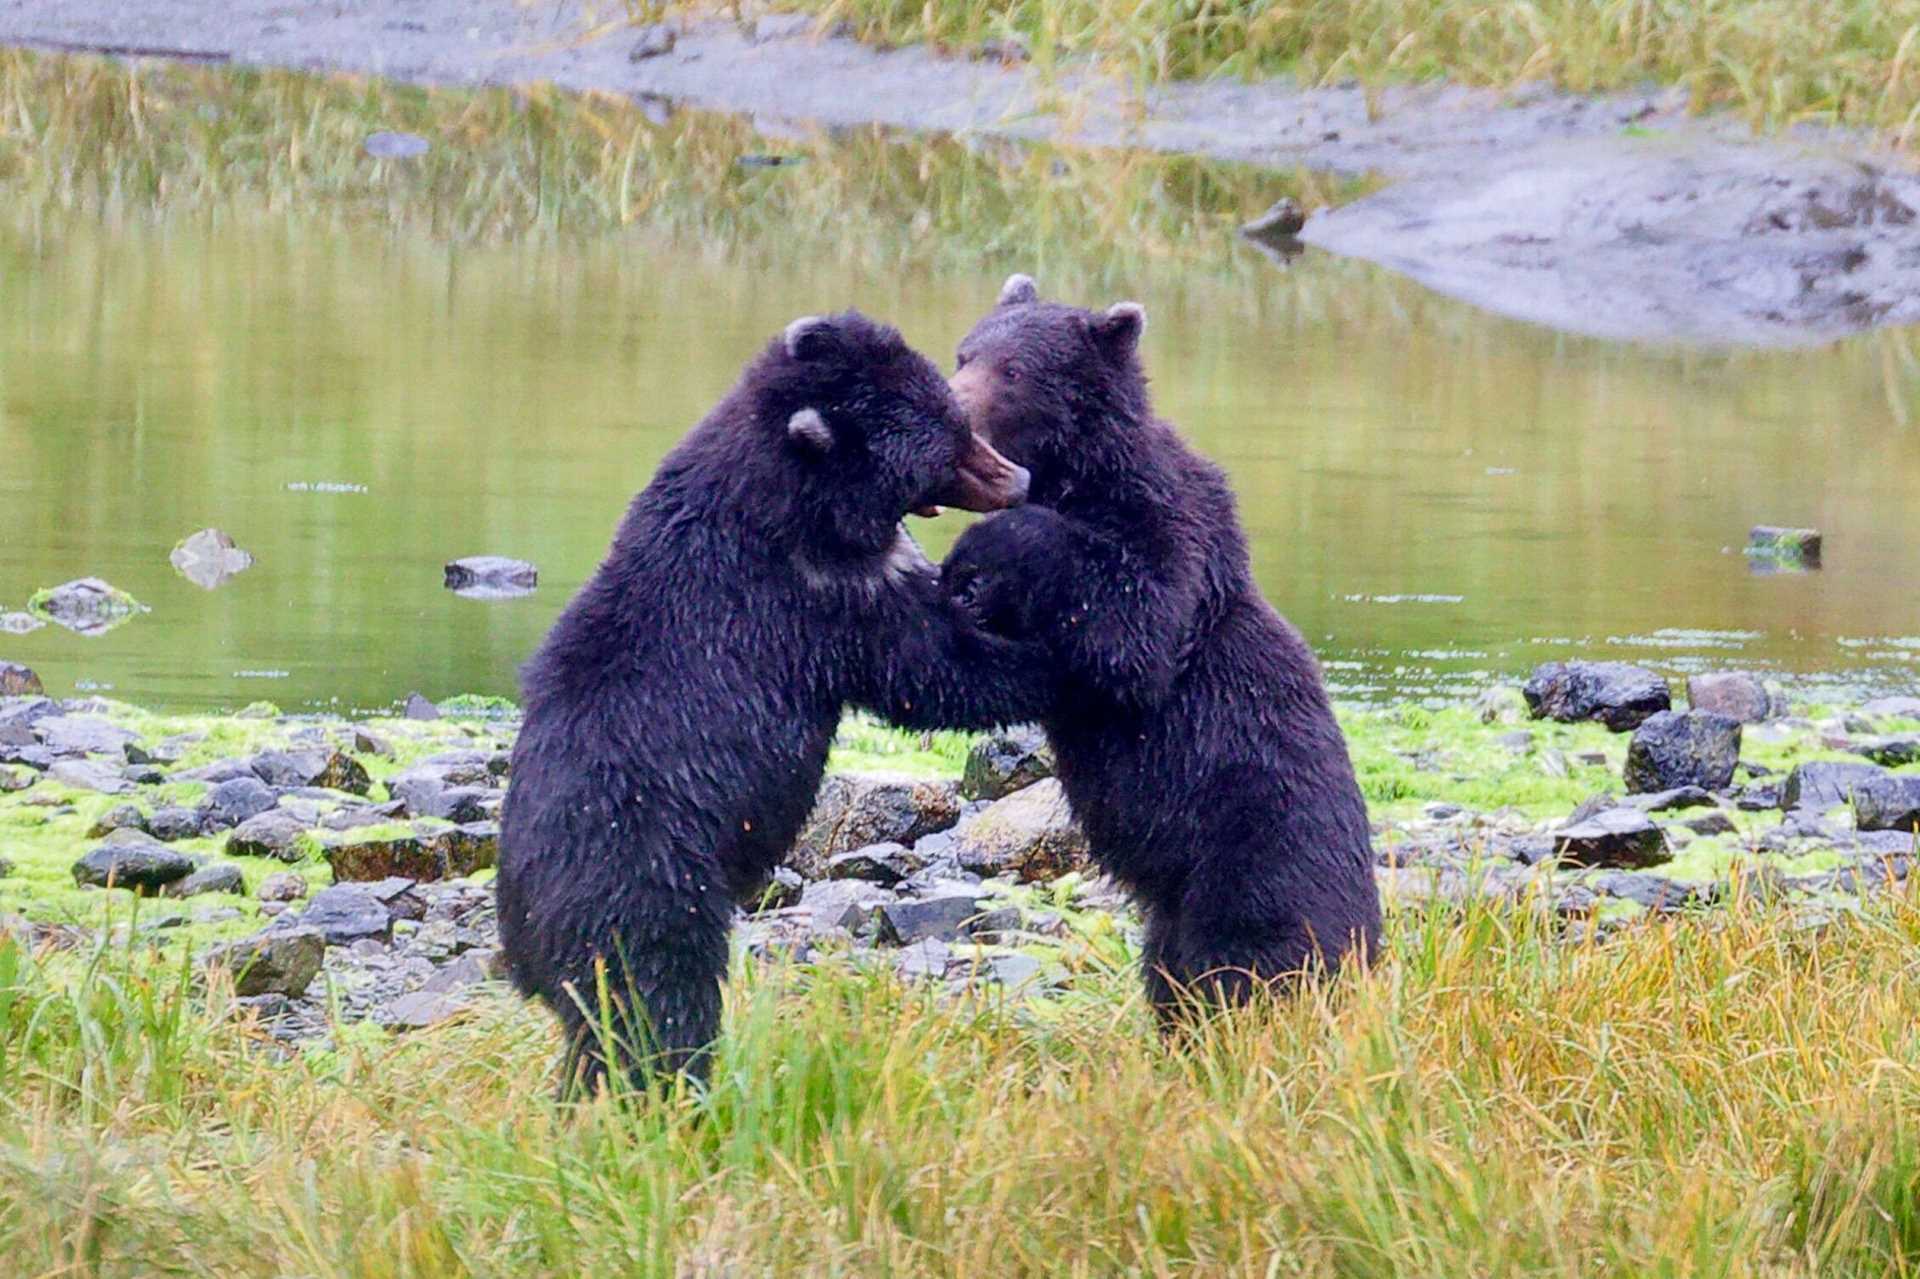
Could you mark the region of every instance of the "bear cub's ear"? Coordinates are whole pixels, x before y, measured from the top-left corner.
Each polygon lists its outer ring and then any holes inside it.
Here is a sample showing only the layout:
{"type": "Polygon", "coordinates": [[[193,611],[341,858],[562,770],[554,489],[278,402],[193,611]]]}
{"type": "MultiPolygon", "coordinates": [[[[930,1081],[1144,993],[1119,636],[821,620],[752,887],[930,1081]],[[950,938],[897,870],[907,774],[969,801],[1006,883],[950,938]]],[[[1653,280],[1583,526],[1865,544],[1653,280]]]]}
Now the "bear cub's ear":
{"type": "Polygon", "coordinates": [[[787,424],[787,437],[803,449],[819,454],[830,452],[834,444],[834,437],[831,429],[817,409],[807,408],[794,413],[787,424]]]}
{"type": "Polygon", "coordinates": [[[1102,346],[1115,351],[1132,351],[1146,323],[1145,309],[1138,303],[1129,301],[1115,304],[1104,313],[1093,317],[1090,323],[1090,331],[1094,339],[1102,346]]]}
{"type": "Polygon", "coordinates": [[[997,306],[1004,307],[1032,303],[1038,301],[1037,285],[1031,276],[1021,273],[1017,273],[1007,277],[999,296],[997,306]]]}
{"type": "Polygon", "coordinates": [[[784,345],[789,356],[795,360],[806,361],[821,358],[839,346],[840,333],[833,320],[822,316],[804,316],[790,323],[784,331],[784,345]]]}

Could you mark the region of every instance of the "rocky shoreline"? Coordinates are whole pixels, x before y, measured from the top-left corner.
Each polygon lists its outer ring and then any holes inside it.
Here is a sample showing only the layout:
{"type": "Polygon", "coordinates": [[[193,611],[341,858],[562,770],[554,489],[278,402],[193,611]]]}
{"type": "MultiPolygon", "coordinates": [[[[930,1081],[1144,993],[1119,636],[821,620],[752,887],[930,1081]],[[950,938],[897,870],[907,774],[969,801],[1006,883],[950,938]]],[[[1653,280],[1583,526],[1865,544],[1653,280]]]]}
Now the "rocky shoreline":
{"type": "MultiPolygon", "coordinates": [[[[367,720],[283,716],[267,705],[202,720],[160,716],[99,699],[48,699],[26,668],[0,664],[0,929],[51,950],[85,944],[104,928],[159,949],[183,943],[234,983],[235,1006],[282,1044],[326,1042],[339,1026],[362,1021],[400,1031],[431,1027],[501,992],[490,880],[517,719],[498,699],[411,700],[404,713],[367,720]]],[[[1680,710],[1663,675],[1616,662],[1543,665],[1524,688],[1495,688],[1441,726],[1416,707],[1345,714],[1372,812],[1379,879],[1390,911],[1456,911],[1470,901],[1552,913],[1571,940],[1601,937],[1645,917],[1705,911],[1743,894],[1786,895],[1814,922],[1908,876],[1920,814],[1920,698],[1889,698],[1804,713],[1786,691],[1748,673],[1693,676],[1680,710]],[[1564,795],[1594,791],[1567,812],[1564,795]]],[[[1044,997],[1070,988],[1086,963],[1125,961],[1138,927],[1124,896],[1091,868],[1037,730],[1013,729],[934,756],[915,737],[865,725],[859,735],[897,754],[831,772],[793,853],[741,916],[736,943],[750,960],[876,964],[949,993],[1044,997]]]]}

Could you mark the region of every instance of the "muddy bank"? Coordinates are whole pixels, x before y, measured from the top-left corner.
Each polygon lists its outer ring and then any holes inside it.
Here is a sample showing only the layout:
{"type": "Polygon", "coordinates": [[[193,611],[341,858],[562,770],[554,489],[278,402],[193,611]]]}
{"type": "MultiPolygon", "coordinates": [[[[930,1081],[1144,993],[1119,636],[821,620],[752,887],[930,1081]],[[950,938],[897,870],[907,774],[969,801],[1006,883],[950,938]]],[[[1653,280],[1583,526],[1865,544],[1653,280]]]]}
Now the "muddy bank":
{"type": "Polygon", "coordinates": [[[813,37],[810,21],[780,14],[744,24],[704,22],[649,41],[607,5],[496,0],[381,0],[293,9],[278,0],[240,0],[221,6],[178,0],[15,0],[0,9],[0,41],[62,51],[88,50],[302,70],[360,72],[425,83],[464,85],[545,82],[752,115],[774,130],[796,120],[827,127],[868,124],[1151,148],[1260,164],[1382,174],[1398,181],[1378,194],[1310,220],[1301,238],[1328,250],[1377,261],[1478,306],[1553,327],[1611,338],[1764,345],[1818,342],[1867,327],[1919,320],[1920,179],[1852,137],[1803,131],[1790,142],[1756,142],[1737,121],[1692,119],[1671,91],[1582,98],[1533,87],[1509,94],[1441,86],[1384,90],[1370,105],[1358,87],[1300,91],[1280,83],[1169,84],[1140,98],[1109,79],[1075,72],[1046,79],[1024,67],[936,56],[915,48],[881,53],[845,39],[813,37]]]}

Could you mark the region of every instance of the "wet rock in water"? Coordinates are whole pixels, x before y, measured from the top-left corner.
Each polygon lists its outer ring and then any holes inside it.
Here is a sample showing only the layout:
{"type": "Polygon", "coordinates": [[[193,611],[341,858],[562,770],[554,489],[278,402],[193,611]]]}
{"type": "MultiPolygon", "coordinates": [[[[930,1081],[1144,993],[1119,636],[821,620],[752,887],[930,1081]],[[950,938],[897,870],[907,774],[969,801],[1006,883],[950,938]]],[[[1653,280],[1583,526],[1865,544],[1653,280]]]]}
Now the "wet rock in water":
{"type": "Polygon", "coordinates": [[[880,843],[838,854],[826,860],[826,877],[831,880],[858,880],[889,886],[897,884],[922,868],[925,862],[912,851],[899,843],[880,843]]]}
{"type": "Polygon", "coordinates": [[[677,44],[677,34],[673,26],[667,23],[653,23],[642,29],[638,39],[629,53],[629,61],[637,62],[670,54],[677,44]]]}
{"type": "Polygon", "coordinates": [[[29,611],[35,615],[82,635],[91,636],[103,634],[146,609],[130,595],[97,578],[83,578],[38,592],[29,603],[29,611]]]}
{"type": "Polygon", "coordinates": [[[0,661],[0,697],[35,696],[42,694],[44,690],[40,677],[30,668],[19,663],[0,661]]]}
{"type": "Polygon", "coordinates": [[[430,149],[430,141],[419,135],[407,132],[382,130],[368,134],[363,143],[363,148],[368,155],[378,159],[409,159],[425,155],[430,149]]]}
{"type": "Polygon", "coordinates": [[[1759,525],[1750,530],[1747,551],[1748,556],[1802,564],[1809,567],[1819,567],[1822,554],[1822,535],[1817,529],[1759,525]]]}
{"type": "Polygon", "coordinates": [[[1830,761],[1815,761],[1797,765],[1789,775],[1781,792],[1780,807],[1789,810],[1804,809],[1821,812],[1834,807],[1850,804],[1853,792],[1861,785],[1888,775],[1886,770],[1875,765],[1830,761]]]}
{"type": "Polygon", "coordinates": [[[246,893],[244,874],[241,868],[231,863],[214,863],[196,869],[186,877],[167,884],[161,891],[163,896],[183,898],[216,893],[239,895],[246,893]]]}
{"type": "Polygon", "coordinates": [[[1920,761],[1920,737],[1910,736],[1872,738],[1856,742],[1851,748],[1853,752],[1862,755],[1877,764],[1888,767],[1899,767],[1920,761]]]}
{"type": "Polygon", "coordinates": [[[962,820],[954,832],[954,853],[960,867],[980,876],[1009,878],[1019,882],[1045,882],[1087,865],[1089,853],[1086,837],[1073,820],[1059,781],[1049,778],[1003,798],[962,820]]]}
{"type": "Polygon", "coordinates": [[[441,713],[438,707],[418,692],[410,693],[404,705],[403,716],[406,720],[419,721],[429,721],[441,719],[441,713]]]}
{"type": "Polygon", "coordinates": [[[969,922],[980,913],[975,891],[966,890],[940,894],[917,899],[888,902],[879,907],[880,932],[884,939],[895,944],[909,944],[930,939],[951,943],[967,936],[969,922]]]}
{"type": "Polygon", "coordinates": [[[1254,238],[1277,239],[1291,239],[1296,237],[1305,226],[1306,216],[1296,201],[1289,197],[1281,197],[1259,216],[1242,226],[1241,233],[1254,238]]]}
{"type": "Polygon", "coordinates": [[[193,859],[138,831],[121,830],[73,864],[72,872],[77,884],[120,887],[145,892],[153,891],[193,873],[196,867],[193,859]]]}
{"type": "Polygon", "coordinates": [[[172,841],[196,838],[203,834],[203,817],[197,811],[176,805],[168,805],[155,810],[147,819],[146,830],[161,841],[172,841]]]}
{"type": "Polygon", "coordinates": [[[98,818],[87,830],[87,839],[103,839],[119,829],[130,829],[150,834],[148,820],[145,813],[135,805],[118,805],[98,818]]]}
{"type": "Polygon", "coordinates": [[[53,762],[46,772],[49,778],[74,788],[112,795],[131,793],[135,788],[134,784],[112,770],[92,761],[68,759],[53,762]]]}
{"type": "Polygon", "coordinates": [[[19,635],[27,634],[46,626],[45,622],[29,613],[17,611],[0,613],[0,633],[19,635]]]}
{"type": "Polygon", "coordinates": [[[1549,718],[1562,722],[1598,721],[1616,733],[1632,730],[1652,715],[1671,709],[1671,694],[1665,679],[1651,671],[1624,663],[1575,661],[1546,663],[1536,668],[1522,693],[1535,718],[1549,718]]]}
{"type": "Polygon", "coordinates": [[[138,740],[138,734],[97,716],[85,715],[59,715],[43,718],[33,726],[35,732],[49,749],[60,755],[100,754],[117,756],[124,759],[127,747],[138,740]]]}
{"type": "Polygon", "coordinates": [[[477,599],[501,599],[521,597],[533,593],[537,587],[538,575],[536,566],[525,561],[497,556],[474,556],[448,562],[444,567],[444,587],[463,597],[477,599]]]}
{"type": "Polygon", "coordinates": [[[984,737],[969,750],[959,788],[960,795],[967,800],[995,800],[1054,775],[1054,760],[1044,732],[1034,726],[1022,726],[984,737]]]}
{"type": "Polygon", "coordinates": [[[206,528],[191,534],[179,542],[169,554],[169,562],[178,574],[207,591],[217,588],[252,566],[255,561],[250,553],[237,547],[232,537],[220,529],[206,528]]]}
{"type": "Polygon", "coordinates": [[[252,770],[269,784],[279,787],[317,787],[365,796],[371,788],[371,779],[363,766],[350,756],[338,751],[265,751],[251,760],[252,770]]]}
{"type": "Polygon", "coordinates": [[[827,860],[839,853],[881,843],[914,844],[921,836],[951,827],[960,816],[960,799],[955,783],[887,773],[829,775],[822,784],[815,805],[789,855],[788,863],[807,880],[825,878],[827,860]]]}
{"type": "Polygon", "coordinates": [[[299,861],[305,856],[307,845],[302,838],[308,830],[307,824],[291,812],[277,807],[249,817],[235,828],[227,840],[226,851],[229,856],[263,857],[290,863],[299,861]]]}
{"type": "Polygon", "coordinates": [[[275,928],[242,940],[208,949],[202,961],[204,967],[221,969],[233,974],[235,994],[246,997],[274,994],[298,997],[305,992],[322,966],[328,939],[320,929],[308,927],[275,928]]]}
{"type": "Polygon", "coordinates": [[[1628,791],[1636,793],[1667,791],[1683,787],[1697,787],[1711,791],[1724,790],[1731,784],[1741,745],[1741,722],[1712,712],[1693,711],[1681,712],[1664,711],[1648,717],[1634,730],[1623,775],[1628,791]]]}
{"type": "Polygon", "coordinates": [[[389,907],[364,884],[335,884],[315,894],[304,910],[297,915],[282,915],[275,922],[274,929],[304,927],[320,930],[329,945],[344,946],[365,938],[373,938],[384,942],[391,939],[394,916],[389,907]]]}
{"type": "Polygon", "coordinates": [[[276,807],[277,799],[270,787],[255,776],[249,775],[217,783],[209,792],[205,801],[206,825],[211,829],[226,829],[236,827],[250,818],[276,807]]]}
{"type": "Polygon", "coordinates": [[[290,902],[304,899],[308,892],[307,880],[302,876],[292,872],[277,872],[264,878],[257,892],[257,899],[263,902],[290,902]]]}
{"type": "Polygon", "coordinates": [[[818,933],[841,928],[858,936],[870,932],[876,924],[878,911],[882,905],[896,900],[896,895],[886,888],[856,880],[810,882],[801,894],[799,909],[807,913],[812,931],[818,933]]]}
{"type": "Polygon", "coordinates": [[[1716,713],[1746,723],[1760,723],[1776,713],[1775,698],[1758,675],[1748,672],[1720,672],[1692,675],[1687,680],[1687,696],[1690,709],[1716,713]]]}
{"type": "Polygon", "coordinates": [[[1897,831],[1912,834],[1920,827],[1920,775],[1908,774],[1897,775],[1889,774],[1857,784],[1852,794],[1856,828],[1862,831],[1897,831]]]}
{"type": "Polygon", "coordinates": [[[1544,852],[1580,865],[1602,867],[1639,868],[1662,864],[1672,858],[1662,831],[1645,814],[1631,808],[1614,808],[1552,831],[1544,852]]]}

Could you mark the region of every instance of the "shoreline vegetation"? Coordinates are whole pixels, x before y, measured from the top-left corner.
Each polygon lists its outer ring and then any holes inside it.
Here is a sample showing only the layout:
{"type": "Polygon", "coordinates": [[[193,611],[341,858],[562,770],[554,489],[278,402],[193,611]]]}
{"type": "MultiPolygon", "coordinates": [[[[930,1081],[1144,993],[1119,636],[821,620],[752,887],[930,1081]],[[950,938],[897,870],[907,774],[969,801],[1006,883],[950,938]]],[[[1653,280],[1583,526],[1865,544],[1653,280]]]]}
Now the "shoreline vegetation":
{"type": "Polygon", "coordinates": [[[1731,110],[1758,128],[1814,123],[1879,129],[1904,148],[1920,120],[1920,4],[1913,0],[1709,0],[1685,5],[1632,0],[1311,0],[1276,5],[1252,0],[1143,0],[1025,0],[996,4],[968,0],[801,0],[827,24],[844,23],[859,39],[886,45],[925,43],[951,52],[1020,49],[1042,67],[1082,56],[1142,84],[1222,75],[1250,80],[1284,75],[1310,87],[1356,79],[1370,86],[1448,80],[1463,85],[1508,88],[1539,80],[1574,93],[1604,92],[1653,83],[1683,88],[1696,111],[1731,110]]]}
{"type": "MultiPolygon", "coordinates": [[[[0,807],[0,989],[0,1241],[24,1274],[1063,1274],[1892,1275],[1920,1267],[1919,901],[1902,875],[1907,858],[1851,851],[1841,812],[1782,816],[1722,802],[1728,833],[1689,835],[1702,810],[1655,811],[1677,854],[1644,874],[1520,862],[1512,850],[1595,792],[1617,791],[1629,739],[1598,724],[1533,720],[1509,688],[1466,708],[1344,707],[1341,713],[1384,858],[1389,932],[1379,964],[1296,1002],[1226,1017],[1179,1046],[1159,1041],[1137,991],[1137,921],[1083,869],[994,890],[995,933],[944,943],[905,945],[856,923],[809,933],[795,920],[877,888],[871,848],[805,889],[812,908],[768,907],[735,930],[735,971],[712,1091],[554,1108],[550,1019],[479,972],[441,1012],[370,1015],[356,980],[417,967],[442,983],[486,948],[432,945],[484,927],[487,871],[397,891],[387,932],[334,946],[307,996],[243,995],[206,952],[318,905],[332,876],[322,850],[296,839],[278,859],[225,847],[229,831],[169,843],[242,867],[243,891],[175,899],[75,887],[68,869],[123,806],[207,808],[223,762],[309,785],[272,788],[301,825],[362,804],[436,802],[423,773],[490,770],[516,727],[510,703],[451,698],[438,719],[283,717],[265,703],[228,716],[160,716],[115,702],[0,700],[0,715],[87,764],[149,758],[134,794],[104,794],[15,762],[0,807]],[[311,897],[263,901],[266,879],[292,873],[311,897]],[[289,757],[338,748],[311,778],[289,757]],[[401,923],[411,893],[423,894],[424,920],[401,923]],[[1656,880],[1684,890],[1637,902],[1656,880]]],[[[1748,727],[1742,794],[1811,763],[1847,764],[1916,730],[1897,707],[1806,707],[1748,727]]],[[[830,776],[893,775],[931,795],[977,766],[974,738],[903,733],[853,717],[837,740],[830,776]]],[[[408,832],[366,825],[345,833],[378,840],[408,832]]]]}

